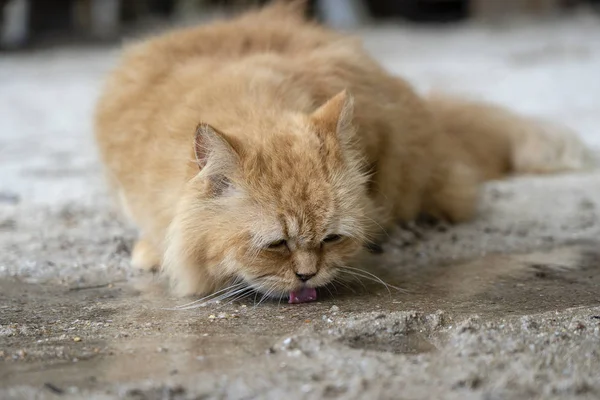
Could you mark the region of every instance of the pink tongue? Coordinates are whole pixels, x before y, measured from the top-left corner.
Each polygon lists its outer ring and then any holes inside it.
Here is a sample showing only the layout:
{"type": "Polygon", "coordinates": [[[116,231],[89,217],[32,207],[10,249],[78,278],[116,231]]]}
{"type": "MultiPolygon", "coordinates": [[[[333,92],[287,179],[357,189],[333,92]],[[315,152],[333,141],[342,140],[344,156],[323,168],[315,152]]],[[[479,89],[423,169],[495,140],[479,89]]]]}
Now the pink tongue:
{"type": "Polygon", "coordinates": [[[309,302],[317,300],[317,293],[315,288],[310,288],[306,287],[298,291],[291,291],[289,295],[289,299],[288,304],[295,304],[309,302]]]}

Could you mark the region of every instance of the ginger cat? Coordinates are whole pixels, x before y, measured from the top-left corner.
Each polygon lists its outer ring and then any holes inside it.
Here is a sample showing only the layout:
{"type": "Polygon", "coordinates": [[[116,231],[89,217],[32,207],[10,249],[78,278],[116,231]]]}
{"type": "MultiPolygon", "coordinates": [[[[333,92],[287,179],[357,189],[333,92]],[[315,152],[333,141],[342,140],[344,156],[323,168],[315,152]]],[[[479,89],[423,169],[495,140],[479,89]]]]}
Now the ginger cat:
{"type": "Polygon", "coordinates": [[[588,162],[587,151],[574,134],[493,106],[440,96],[419,97],[405,81],[384,71],[355,40],[305,20],[297,7],[277,3],[230,20],[167,34],[131,47],[109,81],[97,108],[96,137],[107,174],[124,209],[140,229],[140,238],[133,251],[132,264],[142,268],[160,267],[169,275],[179,295],[216,293],[226,286],[240,291],[252,289],[276,297],[289,293],[291,303],[316,299],[316,288],[330,282],[382,231],[398,222],[412,220],[422,213],[457,223],[473,217],[481,182],[515,173],[551,173],[585,168],[588,162]]]}

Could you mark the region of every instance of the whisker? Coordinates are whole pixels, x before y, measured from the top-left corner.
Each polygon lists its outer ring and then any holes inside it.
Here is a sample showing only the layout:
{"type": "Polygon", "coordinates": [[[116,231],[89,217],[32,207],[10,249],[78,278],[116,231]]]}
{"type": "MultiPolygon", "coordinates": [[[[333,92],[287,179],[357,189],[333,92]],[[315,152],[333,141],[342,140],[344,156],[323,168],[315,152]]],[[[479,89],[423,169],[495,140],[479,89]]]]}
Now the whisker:
{"type": "Polygon", "coordinates": [[[252,286],[257,292],[257,294],[264,293],[268,293],[274,291],[280,281],[274,278],[270,275],[266,275],[258,278],[261,278],[254,281],[257,282],[252,286]]]}
{"type": "Polygon", "coordinates": [[[256,302],[255,305],[254,303],[253,309],[256,309],[262,302],[265,298],[266,294],[264,293],[262,293],[262,295],[260,299],[257,304],[256,302]]]}
{"type": "Polygon", "coordinates": [[[268,293],[263,293],[261,298],[258,303],[253,306],[253,309],[256,309],[265,299],[266,298],[267,298],[268,293]]]}
{"type": "Polygon", "coordinates": [[[398,288],[385,282],[380,278],[372,273],[362,269],[347,266],[343,266],[342,269],[355,271],[366,274],[376,279],[382,283],[387,285],[396,289],[400,289],[398,288]]]}
{"type": "Polygon", "coordinates": [[[265,299],[269,297],[269,295],[273,293],[275,291],[276,287],[275,285],[271,285],[268,291],[265,293],[263,295],[259,302],[253,307],[255,308],[259,306],[265,299]]]}
{"type": "MultiPolygon", "coordinates": [[[[337,289],[335,285],[337,283],[353,292],[354,294],[358,293],[349,285],[344,282],[340,279],[337,278],[333,280],[334,285],[333,286],[337,293],[337,289]]],[[[359,281],[360,283],[360,280],[359,281]]]]}
{"type": "Polygon", "coordinates": [[[224,297],[216,301],[218,303],[220,303],[226,300],[230,300],[231,298],[247,291],[252,290],[252,288],[250,287],[246,287],[236,291],[235,293],[231,293],[231,294],[227,296],[222,296],[224,297]]]}
{"type": "Polygon", "coordinates": [[[259,289],[255,290],[254,303],[254,307],[256,307],[256,301],[257,297],[260,292],[257,290],[259,289]]]}
{"type": "Polygon", "coordinates": [[[227,293],[221,295],[217,298],[211,299],[211,302],[216,303],[220,302],[229,298],[248,289],[250,287],[246,285],[242,287],[227,293]]]}
{"type": "MultiPolygon", "coordinates": [[[[262,282],[259,282],[253,286],[255,291],[254,300],[253,298],[254,302],[253,308],[256,308],[257,304],[257,299],[258,295],[262,293],[262,290],[264,290],[266,286],[265,283],[266,279],[262,279],[261,278],[262,282]]],[[[267,286],[270,287],[271,285],[267,286]]]]}
{"type": "Polygon", "coordinates": [[[391,238],[389,234],[386,229],[374,219],[368,216],[365,216],[365,218],[366,218],[372,222],[380,228],[381,230],[389,240],[391,238]]]}
{"type": "MultiPolygon", "coordinates": [[[[365,285],[357,276],[353,274],[349,274],[349,279],[350,277],[353,281],[357,281],[362,286],[365,291],[367,291],[367,289],[365,285]]],[[[344,276],[340,276],[336,278],[340,283],[343,282],[344,276]]],[[[347,272],[345,271],[339,271],[342,272],[347,272]]]]}
{"type": "Polygon", "coordinates": [[[369,279],[376,281],[380,283],[386,287],[390,293],[389,288],[392,288],[398,291],[406,293],[406,290],[400,288],[393,285],[387,283],[377,276],[367,271],[352,267],[344,266],[339,269],[347,273],[353,272],[358,275],[364,278],[369,279]]]}
{"type": "Polygon", "coordinates": [[[333,300],[335,297],[331,291],[328,286],[323,286],[329,293],[331,296],[333,300]]]}
{"type": "Polygon", "coordinates": [[[202,307],[207,304],[212,303],[220,302],[227,299],[240,294],[251,289],[251,288],[245,286],[229,292],[215,298],[211,299],[204,303],[189,305],[191,306],[177,308],[177,310],[188,310],[202,307]]]}
{"type": "Polygon", "coordinates": [[[171,308],[165,308],[165,310],[171,310],[184,309],[198,303],[213,301],[214,299],[219,297],[223,295],[223,292],[227,292],[227,291],[239,289],[241,286],[246,285],[242,282],[238,283],[235,283],[231,285],[216,292],[211,293],[211,294],[183,305],[179,305],[171,308]]]}
{"type": "Polygon", "coordinates": [[[334,284],[335,280],[334,278],[330,283],[326,284],[332,287],[336,294],[340,294],[339,293],[338,287],[334,284]]]}
{"type": "Polygon", "coordinates": [[[363,275],[353,271],[339,271],[341,272],[358,277],[369,280],[373,282],[380,283],[384,286],[390,295],[391,295],[391,291],[389,290],[388,285],[383,282],[382,282],[367,275],[363,275]]]}
{"type": "Polygon", "coordinates": [[[248,287],[246,292],[244,292],[236,296],[235,298],[231,299],[226,303],[222,304],[218,307],[214,309],[217,310],[228,305],[233,303],[233,302],[241,300],[251,295],[254,290],[253,288],[249,287],[248,287]]]}
{"type": "Polygon", "coordinates": [[[251,287],[246,287],[245,290],[241,290],[236,293],[233,298],[229,299],[229,301],[225,302],[214,308],[211,310],[218,310],[226,306],[231,304],[236,301],[243,299],[251,295],[254,291],[255,290],[251,287]]]}

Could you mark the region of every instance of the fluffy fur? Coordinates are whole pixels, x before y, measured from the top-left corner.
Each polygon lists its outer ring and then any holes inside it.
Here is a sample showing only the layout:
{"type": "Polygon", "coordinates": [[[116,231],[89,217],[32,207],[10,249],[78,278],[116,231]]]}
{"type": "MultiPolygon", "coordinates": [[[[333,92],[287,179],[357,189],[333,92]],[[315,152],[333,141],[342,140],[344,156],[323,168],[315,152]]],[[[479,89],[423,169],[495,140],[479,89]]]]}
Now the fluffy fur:
{"type": "Polygon", "coordinates": [[[112,74],[97,108],[96,137],[109,178],[125,211],[139,227],[141,235],[131,257],[134,265],[145,268],[163,267],[180,295],[212,293],[237,281],[271,295],[327,284],[379,233],[401,220],[408,221],[423,213],[456,223],[473,217],[480,182],[514,173],[545,173],[584,168],[587,162],[585,148],[570,132],[488,105],[437,95],[419,97],[405,81],[386,72],[367,54],[358,41],[305,21],[300,13],[279,4],[231,20],[165,34],[127,49],[122,63],[112,74]]]}

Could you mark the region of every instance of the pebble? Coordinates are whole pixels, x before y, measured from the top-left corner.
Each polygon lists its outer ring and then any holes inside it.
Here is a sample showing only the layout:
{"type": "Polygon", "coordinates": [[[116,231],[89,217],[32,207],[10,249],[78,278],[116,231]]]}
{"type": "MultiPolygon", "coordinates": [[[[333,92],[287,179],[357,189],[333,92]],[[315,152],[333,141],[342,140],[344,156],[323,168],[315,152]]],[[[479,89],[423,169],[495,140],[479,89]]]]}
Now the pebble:
{"type": "Polygon", "coordinates": [[[74,337],[73,340],[75,342],[80,342],[83,340],[79,337],[74,337]]]}
{"type": "Polygon", "coordinates": [[[586,326],[581,321],[575,320],[570,322],[568,329],[572,331],[581,331],[586,329],[586,326]]]}
{"type": "Polygon", "coordinates": [[[295,357],[299,357],[303,355],[302,351],[299,349],[295,349],[288,352],[288,356],[295,357]]]}
{"type": "Polygon", "coordinates": [[[307,384],[303,385],[302,384],[301,391],[304,393],[308,393],[312,391],[313,389],[311,385],[307,384]]]}

